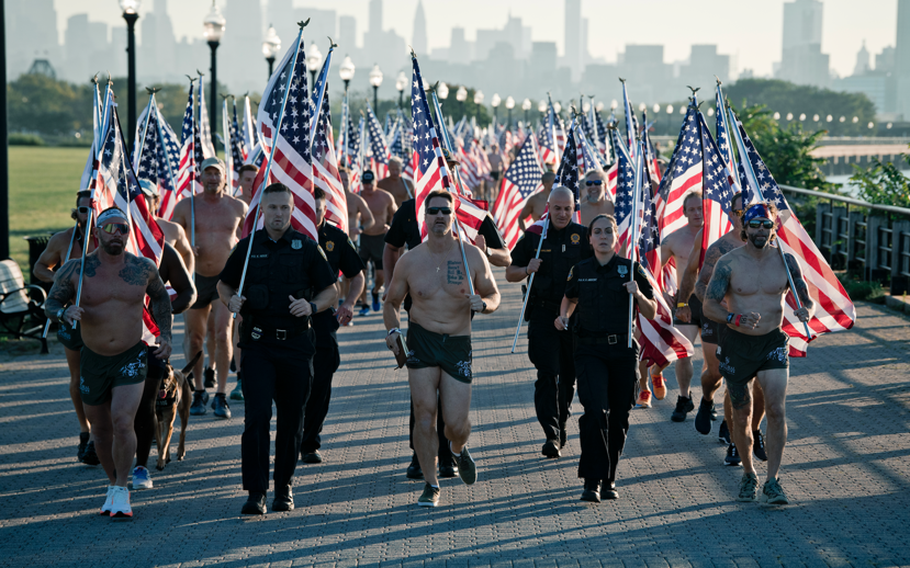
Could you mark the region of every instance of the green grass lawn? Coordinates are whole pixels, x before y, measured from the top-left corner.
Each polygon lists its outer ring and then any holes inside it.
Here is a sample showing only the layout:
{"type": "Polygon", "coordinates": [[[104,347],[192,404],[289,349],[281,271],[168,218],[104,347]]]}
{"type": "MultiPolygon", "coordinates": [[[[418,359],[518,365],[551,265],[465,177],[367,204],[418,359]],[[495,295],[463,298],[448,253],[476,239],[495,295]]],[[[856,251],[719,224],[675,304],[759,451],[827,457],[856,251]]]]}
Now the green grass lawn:
{"type": "Polygon", "coordinates": [[[75,207],[75,197],[79,187],[80,179],[88,154],[88,148],[23,147],[9,147],[10,210],[10,256],[19,263],[23,273],[28,281],[28,244],[23,237],[49,234],[72,226],[75,222],[70,218],[71,209],[75,207]]]}

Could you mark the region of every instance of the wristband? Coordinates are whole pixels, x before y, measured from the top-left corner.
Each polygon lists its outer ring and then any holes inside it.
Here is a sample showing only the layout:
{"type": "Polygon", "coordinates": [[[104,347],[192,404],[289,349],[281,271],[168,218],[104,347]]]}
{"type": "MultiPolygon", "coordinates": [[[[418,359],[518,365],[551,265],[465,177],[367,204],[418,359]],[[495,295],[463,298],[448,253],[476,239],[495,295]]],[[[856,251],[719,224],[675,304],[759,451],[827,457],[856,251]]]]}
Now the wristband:
{"type": "Polygon", "coordinates": [[[481,312],[485,312],[487,308],[487,305],[485,301],[482,301],[482,308],[481,312]]]}
{"type": "Polygon", "coordinates": [[[390,336],[394,333],[396,333],[396,332],[400,334],[401,332],[402,331],[398,328],[393,328],[388,332],[388,336],[390,336]]]}
{"type": "Polygon", "coordinates": [[[689,307],[688,306],[690,305],[688,303],[682,302],[678,302],[677,304],[677,308],[689,307]]]}
{"type": "Polygon", "coordinates": [[[738,328],[740,326],[741,318],[742,320],[742,315],[740,314],[736,316],[735,320],[735,324],[738,328]]]}
{"type": "Polygon", "coordinates": [[[65,314],[66,308],[60,308],[56,313],[56,318],[58,322],[64,322],[65,324],[64,318],[63,320],[65,314]]]}
{"type": "Polygon", "coordinates": [[[726,321],[728,324],[732,322],[735,316],[736,315],[732,313],[728,313],[727,318],[726,316],[726,321]]]}

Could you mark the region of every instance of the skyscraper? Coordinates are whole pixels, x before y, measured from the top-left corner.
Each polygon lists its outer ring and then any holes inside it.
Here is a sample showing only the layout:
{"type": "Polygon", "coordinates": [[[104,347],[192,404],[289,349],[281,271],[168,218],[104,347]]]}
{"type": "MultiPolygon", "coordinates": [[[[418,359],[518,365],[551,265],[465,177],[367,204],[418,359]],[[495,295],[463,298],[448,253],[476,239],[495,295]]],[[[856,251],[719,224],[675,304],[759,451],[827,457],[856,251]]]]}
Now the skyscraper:
{"type": "Polygon", "coordinates": [[[910,117],[910,0],[898,0],[897,29],[895,52],[895,64],[894,75],[896,79],[896,92],[897,112],[903,115],[905,121],[910,117]]]}
{"type": "Polygon", "coordinates": [[[413,48],[418,55],[424,55],[428,53],[426,25],[426,17],[421,0],[418,0],[417,9],[416,7],[414,22],[412,40],[411,44],[413,48]]]}
{"type": "MultiPolygon", "coordinates": [[[[259,70],[265,69],[266,64],[262,56],[261,46],[264,35],[260,3],[247,0],[227,0],[224,12],[226,23],[225,31],[217,53],[218,61],[218,78],[220,82],[231,86],[229,90],[241,92],[245,90],[258,91],[263,87],[259,70]]],[[[295,27],[285,32],[278,32],[285,42],[292,43],[297,31],[295,27]]],[[[200,70],[205,73],[206,89],[209,89],[209,65],[200,66],[200,70]]],[[[209,109],[210,115],[218,109],[209,109]]]]}
{"type": "Polygon", "coordinates": [[[582,44],[581,15],[581,0],[565,0],[565,39],[564,43],[565,47],[565,64],[572,70],[572,79],[577,80],[580,78],[582,66],[582,44]]]}
{"type": "MultiPolygon", "coordinates": [[[[25,73],[36,58],[48,59],[60,77],[63,65],[59,44],[57,28],[57,16],[53,0],[7,0],[5,4],[6,16],[6,44],[8,68],[8,79],[13,80],[21,73],[25,73]]],[[[79,77],[79,81],[85,81],[88,77],[79,77]]]]}
{"type": "Polygon", "coordinates": [[[380,34],[383,30],[382,23],[383,9],[382,0],[370,0],[369,9],[369,23],[368,32],[372,34],[380,34]]]}
{"type": "Polygon", "coordinates": [[[795,83],[826,87],[830,84],[829,67],[829,55],[821,53],[822,15],[823,6],[821,0],[795,0],[784,4],[782,46],[782,53],[778,77],[795,83]]]}

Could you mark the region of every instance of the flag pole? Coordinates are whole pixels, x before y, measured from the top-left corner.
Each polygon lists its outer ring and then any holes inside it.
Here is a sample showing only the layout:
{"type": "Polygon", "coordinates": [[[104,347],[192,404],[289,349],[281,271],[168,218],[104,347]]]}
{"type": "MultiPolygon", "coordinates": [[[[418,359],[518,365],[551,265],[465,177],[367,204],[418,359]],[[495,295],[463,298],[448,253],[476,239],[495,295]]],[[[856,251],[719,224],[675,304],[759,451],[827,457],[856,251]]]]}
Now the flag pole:
{"type": "MultiPolygon", "coordinates": [[[[642,161],[643,157],[641,137],[639,135],[637,143],[637,150],[635,158],[635,172],[633,190],[633,198],[631,214],[632,216],[630,236],[630,259],[632,262],[632,266],[630,270],[630,282],[634,281],[635,265],[635,253],[637,249],[638,215],[638,210],[640,194],[642,187],[643,178],[642,173],[642,161]]],[[[633,334],[634,308],[634,293],[630,292],[628,330],[628,348],[632,348],[633,334]]]]}
{"type": "MultiPolygon", "coordinates": [[[[744,141],[742,137],[741,126],[732,108],[727,103],[727,108],[732,121],[734,125],[734,134],[740,155],[740,162],[746,174],[748,181],[755,189],[760,201],[765,202],[764,198],[750,159],[745,149],[744,141]]],[[[782,246],[779,242],[777,247],[780,253],[790,288],[793,294],[798,309],[802,309],[802,304],[799,298],[787,261],[785,253],[782,246]]],[[[814,338],[807,322],[803,322],[808,341],[814,338]]]]}
{"type": "MultiPolygon", "coordinates": [[[[283,99],[274,131],[274,135],[262,183],[265,187],[268,182],[273,161],[276,152],[285,110],[297,64],[304,27],[310,22],[309,17],[306,21],[298,22],[300,28],[296,41],[296,47],[292,60],[291,69],[285,85],[283,99]]],[[[260,188],[260,197],[257,203],[251,231],[240,282],[236,294],[241,297],[244,286],[257,224],[262,200],[261,193],[265,188],[260,188]]],[[[232,319],[236,319],[237,313],[232,313],[232,319]]]]}
{"type": "MultiPolygon", "coordinates": [[[[535,271],[530,276],[522,307],[510,353],[514,354],[528,302],[536,273],[535,271]]],[[[549,215],[544,221],[542,232],[534,259],[539,259],[539,257],[543,243],[547,236],[549,225],[549,215]]]]}
{"type": "MultiPolygon", "coordinates": [[[[196,132],[198,127],[196,120],[195,98],[192,92],[193,84],[196,79],[192,78],[190,75],[186,75],[190,81],[190,99],[192,107],[191,113],[193,121],[193,132],[192,130],[194,152],[193,150],[193,166],[194,170],[193,181],[190,187],[191,227],[191,236],[190,234],[191,247],[195,253],[195,204],[194,199],[196,191],[196,183],[195,175],[197,166],[195,163],[195,154],[196,132]]],[[[195,271],[192,278],[195,283],[195,271]]],[[[203,84],[200,77],[200,85],[203,84]]],[[[201,146],[201,135],[199,141],[201,146]]]]}
{"type": "Polygon", "coordinates": [[[233,95],[227,94],[221,94],[223,100],[222,111],[223,146],[225,158],[225,185],[230,188],[230,195],[236,196],[236,188],[233,187],[233,178],[234,168],[232,147],[233,147],[231,128],[230,114],[228,109],[227,100],[233,95]]]}
{"type": "MultiPolygon", "coordinates": [[[[465,251],[460,223],[457,217],[457,208],[453,206],[453,224],[456,234],[464,267],[470,294],[474,295],[475,291],[465,251]]],[[[444,145],[449,154],[453,154],[452,146],[446,126],[444,124],[444,119],[436,92],[436,85],[430,88],[437,118],[437,122],[440,126],[444,145]]],[[[460,177],[458,171],[458,166],[456,162],[452,169],[454,173],[456,184],[460,184],[460,177]]],[[[458,199],[460,197],[457,190],[457,186],[454,198],[458,199]]],[[[448,169],[448,164],[446,163],[446,169],[448,169]]]]}

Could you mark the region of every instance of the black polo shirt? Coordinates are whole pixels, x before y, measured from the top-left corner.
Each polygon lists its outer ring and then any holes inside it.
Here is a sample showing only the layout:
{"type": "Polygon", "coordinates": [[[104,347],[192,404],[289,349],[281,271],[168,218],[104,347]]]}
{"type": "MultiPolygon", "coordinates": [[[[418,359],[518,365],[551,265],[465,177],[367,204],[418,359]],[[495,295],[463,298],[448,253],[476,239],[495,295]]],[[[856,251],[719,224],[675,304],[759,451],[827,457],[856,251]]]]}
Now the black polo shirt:
{"type": "Polygon", "coordinates": [[[349,279],[354,277],[363,270],[365,266],[354,244],[345,232],[327,221],[318,229],[319,243],[329,263],[334,274],[340,272],[349,279]]]}
{"type": "MultiPolygon", "coordinates": [[[[576,331],[579,336],[590,336],[628,333],[628,321],[630,296],[623,284],[630,282],[630,272],[632,268],[632,261],[614,254],[610,261],[602,266],[594,256],[578,263],[569,272],[565,289],[565,297],[579,301],[575,311],[577,324],[576,331]]],[[[649,299],[653,299],[653,290],[640,264],[636,262],[634,266],[634,277],[642,294],[649,299]]]]}
{"type": "MultiPolygon", "coordinates": [[[[558,304],[562,299],[568,273],[576,263],[591,256],[592,253],[587,235],[587,228],[571,221],[564,229],[557,229],[551,225],[540,251],[541,266],[535,278],[531,291],[532,297],[545,301],[554,309],[558,309],[558,304]]],[[[535,258],[541,235],[528,230],[519,240],[511,252],[512,266],[525,267],[535,258]]]]}

